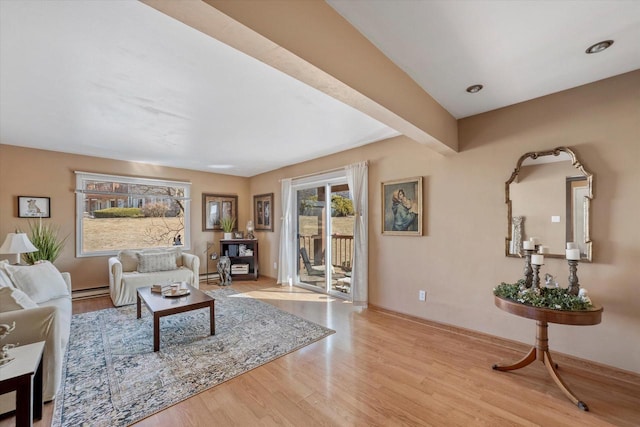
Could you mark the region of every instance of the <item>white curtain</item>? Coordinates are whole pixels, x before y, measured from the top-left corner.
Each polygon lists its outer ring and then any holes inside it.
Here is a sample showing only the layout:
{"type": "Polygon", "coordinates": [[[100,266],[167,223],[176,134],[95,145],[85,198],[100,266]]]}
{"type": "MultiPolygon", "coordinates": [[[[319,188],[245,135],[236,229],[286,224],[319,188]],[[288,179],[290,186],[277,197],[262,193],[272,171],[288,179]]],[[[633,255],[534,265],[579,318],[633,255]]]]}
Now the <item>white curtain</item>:
{"type": "Polygon", "coordinates": [[[294,251],[295,247],[291,244],[294,242],[295,224],[293,218],[295,206],[292,191],[292,179],[283,179],[281,182],[282,206],[282,216],[279,255],[279,266],[277,284],[283,284],[292,285],[296,272],[295,264],[296,258],[294,251]]]}
{"type": "Polygon", "coordinates": [[[355,213],[354,232],[354,254],[351,281],[351,288],[353,304],[366,307],[368,304],[368,197],[368,167],[366,162],[360,162],[345,167],[349,189],[352,195],[355,213]]]}

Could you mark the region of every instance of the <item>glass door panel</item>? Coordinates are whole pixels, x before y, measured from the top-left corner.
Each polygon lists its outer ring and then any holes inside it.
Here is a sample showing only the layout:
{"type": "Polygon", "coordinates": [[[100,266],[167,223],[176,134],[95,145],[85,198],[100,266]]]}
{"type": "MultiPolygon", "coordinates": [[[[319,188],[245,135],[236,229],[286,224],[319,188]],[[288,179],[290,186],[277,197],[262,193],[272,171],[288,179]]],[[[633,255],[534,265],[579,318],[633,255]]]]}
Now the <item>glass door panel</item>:
{"type": "Polygon", "coordinates": [[[346,183],[345,184],[333,185],[330,188],[331,196],[330,227],[327,234],[330,238],[331,245],[330,256],[328,264],[331,264],[330,275],[330,285],[329,292],[333,293],[350,295],[351,291],[351,272],[353,257],[353,232],[355,219],[353,205],[350,192],[346,183]]]}
{"type": "Polygon", "coordinates": [[[298,276],[300,284],[311,289],[344,297],[351,294],[351,272],[353,257],[353,236],[354,214],[353,207],[347,183],[334,183],[297,190],[297,205],[298,213],[297,217],[298,251],[298,276]]]}
{"type": "Polygon", "coordinates": [[[326,193],[325,186],[297,190],[298,224],[298,250],[299,254],[298,271],[298,276],[301,283],[320,290],[326,291],[327,271],[324,259],[326,254],[325,226],[326,222],[326,193]]]}

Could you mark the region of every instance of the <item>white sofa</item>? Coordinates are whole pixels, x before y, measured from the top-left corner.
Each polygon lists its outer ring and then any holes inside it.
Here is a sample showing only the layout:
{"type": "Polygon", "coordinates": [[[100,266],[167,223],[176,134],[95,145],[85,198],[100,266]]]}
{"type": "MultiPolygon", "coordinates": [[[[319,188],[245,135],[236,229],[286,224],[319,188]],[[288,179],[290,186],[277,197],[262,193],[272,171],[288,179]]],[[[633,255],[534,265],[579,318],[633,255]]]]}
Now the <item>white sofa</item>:
{"type": "MultiPolygon", "coordinates": [[[[71,278],[69,273],[61,273],[50,263],[27,266],[10,266],[4,262],[0,262],[0,324],[11,324],[15,321],[15,329],[1,341],[0,345],[10,344],[23,345],[41,341],[46,341],[43,356],[43,398],[45,402],[53,400],[60,387],[63,361],[69,339],[72,312],[71,289],[71,278]]],[[[15,410],[15,393],[0,394],[0,414],[15,410]]]]}
{"type": "Polygon", "coordinates": [[[200,261],[197,256],[181,252],[180,248],[170,248],[166,249],[132,250],[123,250],[115,257],[109,258],[109,282],[111,298],[115,306],[134,304],[136,300],[136,290],[141,287],[150,286],[157,283],[186,282],[195,288],[199,288],[199,273],[200,261]]]}

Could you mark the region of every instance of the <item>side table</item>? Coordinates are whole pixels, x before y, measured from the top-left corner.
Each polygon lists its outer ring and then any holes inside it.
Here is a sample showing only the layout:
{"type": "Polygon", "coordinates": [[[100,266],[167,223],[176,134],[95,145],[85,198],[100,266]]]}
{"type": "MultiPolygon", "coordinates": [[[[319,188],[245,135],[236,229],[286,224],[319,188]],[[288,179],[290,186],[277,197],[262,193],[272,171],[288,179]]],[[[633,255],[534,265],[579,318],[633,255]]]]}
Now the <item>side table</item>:
{"type": "Polygon", "coordinates": [[[595,307],[591,309],[575,311],[557,310],[526,305],[510,300],[494,296],[496,306],[505,311],[518,316],[536,320],[537,328],[536,343],[522,359],[510,365],[505,366],[493,365],[493,370],[508,371],[522,368],[537,360],[544,364],[549,374],[556,384],[570,400],[582,410],[588,411],[588,406],[577,398],[559,376],[556,370],[558,366],[552,361],[548,343],[548,323],[571,325],[595,325],[601,323],[603,307],[595,307]]]}
{"type": "Polygon", "coordinates": [[[43,401],[43,374],[42,357],[45,341],[16,347],[8,351],[9,355],[15,359],[9,363],[0,367],[0,394],[16,391],[16,426],[32,426],[34,419],[38,420],[42,419],[43,401]]]}

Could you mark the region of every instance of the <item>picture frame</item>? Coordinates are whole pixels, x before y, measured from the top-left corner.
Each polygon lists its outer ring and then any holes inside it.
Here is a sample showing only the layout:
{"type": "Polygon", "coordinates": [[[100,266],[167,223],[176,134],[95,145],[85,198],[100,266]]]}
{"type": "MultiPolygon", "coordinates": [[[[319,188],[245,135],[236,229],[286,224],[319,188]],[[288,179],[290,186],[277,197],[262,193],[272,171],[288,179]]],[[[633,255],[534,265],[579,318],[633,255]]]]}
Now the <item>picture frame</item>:
{"type": "Polygon", "coordinates": [[[234,239],[244,239],[244,232],[242,231],[235,231],[234,234],[234,239]]]}
{"type": "Polygon", "coordinates": [[[267,193],[265,194],[256,195],[253,197],[254,211],[254,231],[274,231],[273,220],[274,198],[274,193],[267,193]]]}
{"type": "Polygon", "coordinates": [[[382,182],[381,187],[382,211],[382,235],[418,236],[422,235],[423,214],[422,209],[422,191],[422,177],[411,177],[392,181],[382,182]]]}
{"type": "Polygon", "coordinates": [[[235,223],[237,228],[238,211],[237,213],[238,199],[237,195],[214,194],[202,193],[202,231],[222,231],[220,224],[220,219],[223,217],[230,216],[236,220],[235,223]]]}
{"type": "Polygon", "coordinates": [[[18,218],[51,218],[50,203],[50,197],[24,196],[17,196],[18,206],[18,218]]]}

